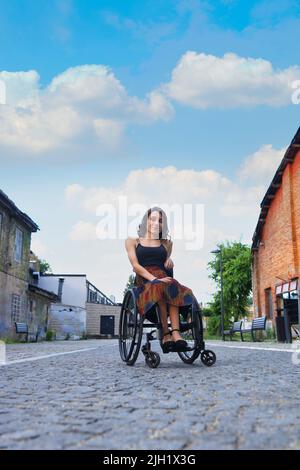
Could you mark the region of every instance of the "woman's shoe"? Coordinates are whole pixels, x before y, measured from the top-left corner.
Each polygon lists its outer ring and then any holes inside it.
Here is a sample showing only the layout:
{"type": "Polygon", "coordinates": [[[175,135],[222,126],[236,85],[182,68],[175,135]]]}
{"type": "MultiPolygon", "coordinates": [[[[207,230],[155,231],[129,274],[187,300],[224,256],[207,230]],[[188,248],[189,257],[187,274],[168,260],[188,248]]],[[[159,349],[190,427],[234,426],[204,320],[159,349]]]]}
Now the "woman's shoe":
{"type": "MultiPolygon", "coordinates": [[[[173,341],[167,341],[161,344],[161,345],[163,353],[168,353],[173,351],[174,350],[175,342],[173,341]]],[[[163,337],[170,335],[170,332],[168,332],[163,335],[163,337]]]]}
{"type": "MultiPolygon", "coordinates": [[[[181,340],[174,341],[174,351],[178,352],[182,352],[186,351],[188,347],[188,343],[184,340],[180,339],[181,340]]],[[[181,332],[180,331],[179,329],[174,329],[170,331],[172,332],[175,331],[181,332]]]]}

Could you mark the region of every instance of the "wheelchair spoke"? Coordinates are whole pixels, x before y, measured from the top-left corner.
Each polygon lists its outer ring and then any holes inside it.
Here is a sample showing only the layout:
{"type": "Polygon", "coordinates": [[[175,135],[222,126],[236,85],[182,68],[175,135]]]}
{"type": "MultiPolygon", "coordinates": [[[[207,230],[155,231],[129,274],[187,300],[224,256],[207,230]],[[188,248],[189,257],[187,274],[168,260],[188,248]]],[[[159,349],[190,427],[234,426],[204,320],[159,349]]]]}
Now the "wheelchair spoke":
{"type": "Polygon", "coordinates": [[[119,333],[119,346],[121,358],[129,365],[133,365],[137,357],[139,351],[141,338],[141,328],[142,322],[136,306],[133,292],[130,289],[125,295],[121,309],[119,333]]]}
{"type": "Polygon", "coordinates": [[[188,312],[181,316],[180,320],[181,328],[181,335],[184,340],[188,343],[188,350],[183,352],[178,352],[178,354],[184,363],[193,363],[199,355],[201,350],[199,346],[201,342],[202,338],[202,320],[197,311],[191,306],[188,312]]]}

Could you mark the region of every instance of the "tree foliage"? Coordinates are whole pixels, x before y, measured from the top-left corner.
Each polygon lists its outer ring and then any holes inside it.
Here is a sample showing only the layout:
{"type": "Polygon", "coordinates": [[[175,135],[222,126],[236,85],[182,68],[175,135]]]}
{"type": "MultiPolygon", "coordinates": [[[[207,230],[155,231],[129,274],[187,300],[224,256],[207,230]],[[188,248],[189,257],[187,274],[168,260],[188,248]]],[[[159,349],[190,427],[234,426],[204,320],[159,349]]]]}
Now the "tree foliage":
{"type": "Polygon", "coordinates": [[[123,295],[125,296],[126,292],[130,289],[134,287],[135,276],[136,275],[132,274],[130,275],[125,288],[123,295]]]}
{"type": "Polygon", "coordinates": [[[40,259],[31,249],[30,253],[30,257],[31,261],[35,261],[36,263],[36,270],[38,270],[40,274],[51,273],[52,273],[52,269],[50,265],[45,259],[40,259]]]}
{"type": "Polygon", "coordinates": [[[40,274],[51,273],[52,271],[50,264],[46,261],[46,260],[42,259],[38,261],[40,261],[40,274]]]}
{"type": "MultiPolygon", "coordinates": [[[[224,327],[229,328],[231,316],[236,321],[247,314],[247,308],[251,302],[251,291],[252,287],[251,274],[251,250],[249,246],[238,242],[227,242],[218,245],[218,249],[222,250],[223,268],[223,282],[224,304],[224,327]]],[[[211,272],[209,277],[216,282],[218,290],[214,295],[207,309],[211,315],[208,316],[216,318],[210,318],[208,329],[209,333],[213,334],[220,332],[221,314],[221,265],[220,261],[221,257],[220,253],[216,253],[213,260],[208,263],[208,267],[211,272]]]]}

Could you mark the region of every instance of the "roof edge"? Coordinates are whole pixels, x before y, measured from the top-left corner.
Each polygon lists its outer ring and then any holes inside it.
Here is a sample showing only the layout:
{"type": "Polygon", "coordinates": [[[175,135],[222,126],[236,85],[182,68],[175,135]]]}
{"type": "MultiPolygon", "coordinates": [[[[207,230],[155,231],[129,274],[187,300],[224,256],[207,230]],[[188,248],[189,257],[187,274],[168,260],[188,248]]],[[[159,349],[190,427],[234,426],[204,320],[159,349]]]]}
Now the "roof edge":
{"type": "Polygon", "coordinates": [[[277,191],[281,187],[282,181],[282,176],[286,168],[289,163],[293,163],[296,155],[300,149],[300,126],[297,131],[285,153],[283,159],[282,159],[270,184],[260,205],[261,208],[258,220],[252,239],[252,245],[251,250],[255,252],[258,248],[261,235],[262,229],[267,217],[269,209],[277,191]]]}
{"type": "Polygon", "coordinates": [[[40,229],[38,225],[25,213],[21,211],[11,199],[0,189],[0,203],[2,203],[7,210],[15,216],[15,217],[20,219],[31,231],[32,232],[36,232],[40,229]]]}

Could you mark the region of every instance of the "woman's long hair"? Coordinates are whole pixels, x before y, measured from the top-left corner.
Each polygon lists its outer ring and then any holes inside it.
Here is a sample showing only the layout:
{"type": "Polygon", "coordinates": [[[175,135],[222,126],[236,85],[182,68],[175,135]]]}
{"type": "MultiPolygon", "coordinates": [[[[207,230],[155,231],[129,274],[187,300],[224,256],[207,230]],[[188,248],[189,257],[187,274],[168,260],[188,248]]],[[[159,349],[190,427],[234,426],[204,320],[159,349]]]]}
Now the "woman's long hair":
{"type": "Polygon", "coordinates": [[[159,232],[159,239],[163,240],[167,240],[170,241],[171,239],[169,232],[167,220],[167,217],[164,211],[159,207],[155,206],[147,210],[142,219],[142,221],[138,228],[137,232],[139,236],[140,237],[144,237],[147,233],[147,224],[150,214],[155,211],[159,212],[160,216],[162,219],[162,223],[161,228],[159,232]]]}

